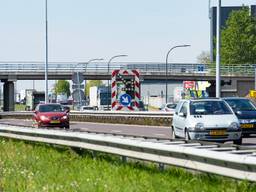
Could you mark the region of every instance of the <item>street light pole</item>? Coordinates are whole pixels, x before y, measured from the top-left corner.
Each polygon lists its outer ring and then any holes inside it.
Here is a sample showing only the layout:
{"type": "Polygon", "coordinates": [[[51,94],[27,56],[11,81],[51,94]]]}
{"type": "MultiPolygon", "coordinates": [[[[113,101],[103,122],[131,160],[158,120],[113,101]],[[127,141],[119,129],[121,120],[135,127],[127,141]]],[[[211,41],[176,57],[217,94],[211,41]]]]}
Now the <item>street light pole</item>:
{"type": "Polygon", "coordinates": [[[48,4],[47,6],[47,0],[45,0],[45,103],[48,103],[48,27],[47,8],[48,4]]]}
{"type": "MultiPolygon", "coordinates": [[[[107,64],[107,68],[108,66],[107,70],[107,74],[109,75],[110,69],[110,64],[113,59],[119,57],[125,57],[129,55],[116,55],[112,57],[111,57],[107,64]]],[[[107,90],[108,88],[107,93],[107,101],[108,105],[107,109],[109,110],[109,98],[110,96],[109,91],[110,81],[108,78],[108,81],[107,90]]]]}
{"type": "MultiPolygon", "coordinates": [[[[85,70],[84,71],[86,72],[87,65],[91,62],[96,61],[105,60],[102,58],[99,59],[97,58],[93,59],[92,59],[87,62],[83,63],[77,63],[74,68],[74,73],[72,74],[76,74],[77,80],[78,83],[79,81],[79,73],[80,72],[76,71],[77,66],[80,65],[85,65],[85,70]]],[[[78,105],[79,109],[81,107],[81,103],[82,97],[80,91],[79,93],[79,105],[78,103],[79,107],[78,105]]]]}
{"type": "Polygon", "coordinates": [[[188,47],[191,45],[185,45],[187,44],[183,45],[178,45],[171,48],[168,52],[166,56],[166,60],[165,71],[165,77],[166,91],[166,95],[165,93],[166,99],[166,104],[168,101],[168,78],[167,80],[168,76],[168,73],[167,75],[168,69],[168,57],[171,51],[176,48],[183,47],[188,47]]]}
{"type": "Polygon", "coordinates": [[[102,58],[97,58],[89,60],[86,64],[85,62],[85,72],[86,74],[87,67],[89,64],[90,63],[94,61],[101,61],[105,59],[102,58]]]}
{"type": "Polygon", "coordinates": [[[220,60],[221,60],[220,56],[221,36],[220,32],[221,18],[221,0],[218,0],[217,13],[217,40],[216,44],[217,42],[216,49],[216,97],[220,97],[221,95],[221,88],[220,83],[221,79],[220,74],[220,60]]]}
{"type": "Polygon", "coordinates": [[[77,63],[74,69],[77,69],[75,68],[79,65],[85,65],[85,69],[84,67],[85,71],[84,69],[85,73],[88,65],[88,64],[94,61],[101,61],[105,59],[101,58],[96,58],[94,59],[90,59],[89,61],[82,63],[77,63]]]}

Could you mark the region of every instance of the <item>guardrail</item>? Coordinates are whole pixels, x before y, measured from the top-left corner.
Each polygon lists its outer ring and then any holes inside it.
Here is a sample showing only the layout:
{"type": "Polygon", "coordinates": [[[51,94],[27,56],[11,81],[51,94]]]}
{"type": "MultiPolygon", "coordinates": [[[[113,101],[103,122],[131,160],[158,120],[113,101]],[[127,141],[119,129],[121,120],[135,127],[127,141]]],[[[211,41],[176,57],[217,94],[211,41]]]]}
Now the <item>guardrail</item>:
{"type": "Polygon", "coordinates": [[[81,132],[72,132],[61,130],[54,130],[40,129],[24,128],[12,126],[0,125],[0,136],[5,137],[23,140],[47,143],[81,148],[96,151],[119,155],[126,159],[126,157],[155,162],[163,164],[173,165],[190,169],[241,179],[245,179],[251,181],[256,181],[256,149],[239,150],[235,146],[231,147],[221,147],[216,144],[202,144],[198,142],[190,143],[179,140],[164,140],[160,141],[149,139],[151,140],[146,140],[143,138],[120,137],[100,134],[92,134],[81,132]]]}
{"type": "MultiPolygon", "coordinates": [[[[135,112],[113,111],[99,111],[85,112],[71,111],[70,116],[70,120],[73,121],[92,122],[109,123],[130,124],[144,125],[165,126],[170,126],[172,121],[172,116],[173,114],[169,112],[160,112],[162,111],[156,112],[135,112]]],[[[0,112],[0,118],[10,118],[27,119],[27,118],[31,119],[33,112],[27,112],[23,111],[25,112],[0,112]]]]}

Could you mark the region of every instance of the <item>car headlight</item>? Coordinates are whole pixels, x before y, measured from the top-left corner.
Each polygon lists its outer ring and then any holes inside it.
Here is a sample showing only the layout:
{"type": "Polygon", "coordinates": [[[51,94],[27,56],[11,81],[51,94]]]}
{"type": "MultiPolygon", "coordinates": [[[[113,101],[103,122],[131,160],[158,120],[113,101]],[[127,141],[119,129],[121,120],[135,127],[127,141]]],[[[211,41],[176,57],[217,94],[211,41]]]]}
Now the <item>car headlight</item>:
{"type": "Polygon", "coordinates": [[[43,121],[48,120],[50,119],[46,116],[40,116],[40,119],[43,121]]]}
{"type": "Polygon", "coordinates": [[[67,119],[68,118],[66,114],[65,116],[62,117],[62,119],[67,119]]]}
{"type": "Polygon", "coordinates": [[[202,123],[197,123],[195,126],[195,130],[203,130],[204,128],[204,124],[202,123]]]}
{"type": "Polygon", "coordinates": [[[234,122],[232,122],[229,127],[231,129],[239,129],[240,127],[238,123],[234,122]]]}

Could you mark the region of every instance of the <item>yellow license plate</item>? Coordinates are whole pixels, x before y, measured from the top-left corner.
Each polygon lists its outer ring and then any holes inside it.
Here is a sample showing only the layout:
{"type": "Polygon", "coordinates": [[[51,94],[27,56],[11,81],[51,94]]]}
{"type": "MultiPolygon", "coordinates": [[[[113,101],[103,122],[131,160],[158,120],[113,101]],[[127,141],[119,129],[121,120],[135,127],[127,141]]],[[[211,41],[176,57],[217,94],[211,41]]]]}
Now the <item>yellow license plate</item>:
{"type": "Polygon", "coordinates": [[[226,134],[226,130],[211,130],[210,133],[210,135],[215,136],[221,136],[226,134]]]}
{"type": "Polygon", "coordinates": [[[255,126],[252,124],[241,124],[241,128],[253,128],[255,126]]]}
{"type": "Polygon", "coordinates": [[[58,120],[52,120],[50,123],[56,124],[61,122],[58,120]]]}

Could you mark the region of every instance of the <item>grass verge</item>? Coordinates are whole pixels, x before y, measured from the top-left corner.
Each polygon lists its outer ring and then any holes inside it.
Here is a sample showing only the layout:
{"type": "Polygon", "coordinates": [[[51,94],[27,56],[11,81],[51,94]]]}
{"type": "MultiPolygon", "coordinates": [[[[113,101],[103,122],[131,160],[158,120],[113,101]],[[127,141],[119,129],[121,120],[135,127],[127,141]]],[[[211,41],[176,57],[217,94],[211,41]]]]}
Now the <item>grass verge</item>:
{"type": "Polygon", "coordinates": [[[99,154],[94,158],[90,152],[86,151],[79,154],[70,148],[62,147],[53,147],[49,145],[31,143],[0,138],[0,191],[11,192],[42,192],[46,191],[53,192],[57,191],[74,192],[98,191],[101,192],[131,192],[171,191],[182,192],[193,191],[197,192],[202,191],[224,191],[228,192],[239,191],[256,191],[256,184],[245,181],[240,181],[218,176],[203,174],[193,174],[178,168],[170,168],[164,171],[159,171],[155,164],[144,164],[135,162],[131,163],[123,164],[119,158],[111,155],[99,154]]]}
{"type": "Polygon", "coordinates": [[[15,104],[15,111],[25,111],[25,106],[27,105],[19,104],[15,104]]]}

